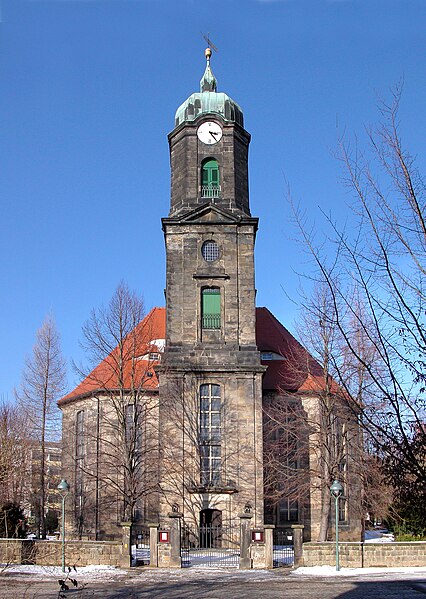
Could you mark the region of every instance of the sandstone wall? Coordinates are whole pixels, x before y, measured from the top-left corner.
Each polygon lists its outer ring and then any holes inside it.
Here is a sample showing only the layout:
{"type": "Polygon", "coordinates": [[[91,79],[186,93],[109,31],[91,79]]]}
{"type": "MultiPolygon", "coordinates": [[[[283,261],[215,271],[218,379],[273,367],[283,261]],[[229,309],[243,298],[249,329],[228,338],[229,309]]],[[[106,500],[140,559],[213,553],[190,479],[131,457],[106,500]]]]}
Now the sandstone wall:
{"type": "MultiPolygon", "coordinates": [[[[395,543],[339,543],[339,559],[341,567],[359,568],[366,567],[415,567],[426,566],[426,542],[397,542],[395,543]]],[[[335,542],[325,543],[304,543],[303,548],[303,566],[335,565],[335,542]]]]}
{"type": "MultiPolygon", "coordinates": [[[[61,541],[50,541],[38,540],[34,541],[24,540],[0,539],[0,563],[7,564],[23,564],[27,563],[46,566],[61,566],[61,541]]],[[[91,565],[130,566],[129,556],[123,554],[123,547],[121,543],[110,542],[66,541],[66,566],[74,566],[79,567],[91,565]]]]}

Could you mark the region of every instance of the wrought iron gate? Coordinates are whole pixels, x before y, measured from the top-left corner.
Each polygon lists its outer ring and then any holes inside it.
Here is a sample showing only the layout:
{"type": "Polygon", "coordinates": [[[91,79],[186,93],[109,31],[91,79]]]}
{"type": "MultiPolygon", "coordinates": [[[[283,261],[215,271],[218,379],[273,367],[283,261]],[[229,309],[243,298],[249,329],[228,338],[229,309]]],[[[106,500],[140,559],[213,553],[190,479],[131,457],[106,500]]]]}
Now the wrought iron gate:
{"type": "Polygon", "coordinates": [[[291,530],[275,529],[273,531],[273,567],[275,568],[288,566],[292,566],[294,563],[294,554],[293,535],[291,530]]]}
{"type": "Polygon", "coordinates": [[[213,568],[239,568],[240,546],[240,532],[238,526],[209,526],[191,527],[183,523],[181,531],[181,551],[182,567],[199,566],[213,568]]]}
{"type": "Polygon", "coordinates": [[[131,541],[132,551],[132,566],[138,566],[149,565],[150,561],[150,532],[148,527],[144,526],[132,525],[131,541]]]}

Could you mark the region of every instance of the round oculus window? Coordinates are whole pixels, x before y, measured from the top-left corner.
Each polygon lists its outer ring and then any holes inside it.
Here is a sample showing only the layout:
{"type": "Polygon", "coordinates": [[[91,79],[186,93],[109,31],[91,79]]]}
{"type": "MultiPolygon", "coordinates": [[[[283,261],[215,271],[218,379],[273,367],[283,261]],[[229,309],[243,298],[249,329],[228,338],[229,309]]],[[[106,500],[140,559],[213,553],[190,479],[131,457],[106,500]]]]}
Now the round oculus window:
{"type": "Polygon", "coordinates": [[[216,242],[212,240],[204,242],[202,246],[201,251],[204,260],[208,262],[212,262],[216,261],[219,257],[219,248],[216,242]]]}

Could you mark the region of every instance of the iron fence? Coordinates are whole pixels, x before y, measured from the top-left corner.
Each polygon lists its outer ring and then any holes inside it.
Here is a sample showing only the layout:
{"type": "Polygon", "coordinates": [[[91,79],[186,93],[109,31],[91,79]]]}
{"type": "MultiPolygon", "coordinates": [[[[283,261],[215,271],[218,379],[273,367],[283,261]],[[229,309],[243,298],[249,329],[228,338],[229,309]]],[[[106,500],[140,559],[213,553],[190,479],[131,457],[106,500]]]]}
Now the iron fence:
{"type": "Polygon", "coordinates": [[[132,560],[131,562],[132,566],[142,566],[150,564],[150,533],[149,528],[145,526],[133,525],[132,527],[131,538],[132,560]]]}
{"type": "Polygon", "coordinates": [[[182,567],[198,566],[212,568],[239,568],[240,547],[239,527],[233,526],[209,526],[191,527],[185,524],[182,526],[181,539],[181,551],[182,567]]]}
{"type": "Polygon", "coordinates": [[[288,566],[292,566],[294,563],[294,554],[293,535],[291,530],[275,529],[273,531],[273,567],[275,568],[288,566]]]}

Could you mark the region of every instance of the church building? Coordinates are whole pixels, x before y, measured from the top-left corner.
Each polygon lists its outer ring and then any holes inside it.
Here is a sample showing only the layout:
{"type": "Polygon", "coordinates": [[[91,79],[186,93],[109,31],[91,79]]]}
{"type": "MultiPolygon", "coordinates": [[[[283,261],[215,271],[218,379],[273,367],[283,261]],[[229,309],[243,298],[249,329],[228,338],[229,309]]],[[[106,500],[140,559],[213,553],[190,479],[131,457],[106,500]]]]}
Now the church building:
{"type": "Polygon", "coordinates": [[[356,464],[359,441],[356,419],[335,382],[326,392],[333,397],[334,463],[324,467],[321,406],[325,392],[321,367],[266,308],[256,308],[254,249],[259,220],[250,213],[248,174],[249,133],[245,129],[242,108],[225,93],[217,91],[217,83],[210,66],[211,50],[206,50],[207,64],[197,93],[193,93],[176,111],[173,131],[169,135],[171,174],[170,212],[162,221],[166,253],[166,307],[154,308],[134,329],[121,346],[114,350],[72,391],[59,402],[63,415],[63,474],[71,485],[72,500],[66,517],[75,537],[104,540],[120,537],[120,523],[126,519],[136,524],[159,523],[172,511],[183,513],[183,521],[190,526],[231,526],[243,512],[252,514],[251,526],[258,528],[268,523],[284,529],[294,523],[303,524],[305,540],[317,540],[324,518],[329,522],[329,484],[338,476],[344,487],[340,518],[344,537],[359,541],[361,533],[360,490],[356,464]],[[278,406],[285,406],[281,420],[277,416],[278,406]],[[118,355],[128,347],[125,359],[118,355]],[[289,470],[302,476],[288,476],[289,470]],[[123,366],[118,377],[116,365],[123,366]]]}

